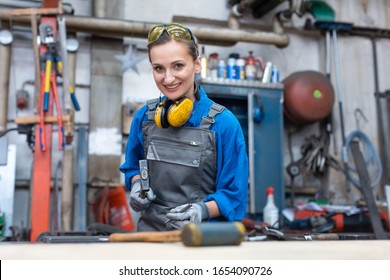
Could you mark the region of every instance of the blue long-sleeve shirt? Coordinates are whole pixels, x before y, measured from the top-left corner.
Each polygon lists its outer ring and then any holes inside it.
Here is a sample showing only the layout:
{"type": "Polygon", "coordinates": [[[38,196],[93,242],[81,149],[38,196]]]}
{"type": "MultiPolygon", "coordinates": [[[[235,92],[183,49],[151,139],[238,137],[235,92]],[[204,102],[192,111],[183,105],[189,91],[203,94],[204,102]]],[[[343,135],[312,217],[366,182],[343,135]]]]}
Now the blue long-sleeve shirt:
{"type": "MultiPolygon", "coordinates": [[[[246,213],[248,190],[248,160],[246,150],[246,145],[242,129],[237,119],[230,110],[226,109],[215,117],[215,122],[210,129],[215,132],[215,137],[217,153],[217,158],[216,191],[206,197],[205,202],[213,200],[217,203],[221,214],[227,221],[237,221],[242,219],[246,213]]],[[[142,122],[148,120],[147,113],[149,107],[145,106],[138,110],[133,118],[126,149],[125,161],[121,166],[119,170],[125,174],[125,181],[127,189],[131,190],[131,178],[140,173],[139,166],[139,160],[145,158],[144,151],[144,144],[142,132],[142,122]]],[[[184,126],[197,127],[200,125],[203,116],[207,115],[209,108],[213,102],[207,95],[201,86],[199,89],[200,99],[195,101],[192,115],[184,126]]]]}

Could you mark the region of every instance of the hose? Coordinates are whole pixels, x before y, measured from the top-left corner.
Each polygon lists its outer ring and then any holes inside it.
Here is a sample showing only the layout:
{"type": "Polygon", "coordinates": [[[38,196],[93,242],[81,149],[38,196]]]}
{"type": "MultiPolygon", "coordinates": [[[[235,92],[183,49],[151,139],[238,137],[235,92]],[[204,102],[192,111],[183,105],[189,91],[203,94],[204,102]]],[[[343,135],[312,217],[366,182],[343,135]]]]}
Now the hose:
{"type": "Polygon", "coordinates": [[[356,174],[357,174],[356,168],[348,163],[348,154],[352,140],[358,140],[362,147],[362,151],[367,170],[370,175],[371,180],[371,187],[374,188],[378,184],[381,179],[383,170],[382,165],[380,158],[373,145],[367,136],[362,131],[357,130],[350,133],[347,137],[345,141],[345,151],[346,152],[342,153],[344,162],[345,163],[347,179],[353,183],[356,187],[361,188],[360,181],[356,174]],[[374,179],[371,178],[374,177],[374,179]]]}

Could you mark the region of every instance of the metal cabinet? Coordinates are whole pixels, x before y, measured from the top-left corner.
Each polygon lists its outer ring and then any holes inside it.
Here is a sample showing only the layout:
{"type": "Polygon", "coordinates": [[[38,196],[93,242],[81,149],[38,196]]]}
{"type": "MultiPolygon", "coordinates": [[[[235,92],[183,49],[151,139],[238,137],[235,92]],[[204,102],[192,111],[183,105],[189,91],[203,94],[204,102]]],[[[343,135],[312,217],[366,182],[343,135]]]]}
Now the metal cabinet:
{"type": "Polygon", "coordinates": [[[274,191],[275,203],[281,212],[285,206],[285,190],[283,170],[284,166],[283,161],[284,148],[283,141],[283,84],[264,84],[259,82],[239,81],[224,82],[212,81],[202,81],[201,85],[211,99],[229,109],[238,119],[242,127],[246,139],[250,173],[249,178],[249,203],[247,212],[250,214],[261,215],[266,202],[266,189],[270,186],[274,187],[274,191]]]}

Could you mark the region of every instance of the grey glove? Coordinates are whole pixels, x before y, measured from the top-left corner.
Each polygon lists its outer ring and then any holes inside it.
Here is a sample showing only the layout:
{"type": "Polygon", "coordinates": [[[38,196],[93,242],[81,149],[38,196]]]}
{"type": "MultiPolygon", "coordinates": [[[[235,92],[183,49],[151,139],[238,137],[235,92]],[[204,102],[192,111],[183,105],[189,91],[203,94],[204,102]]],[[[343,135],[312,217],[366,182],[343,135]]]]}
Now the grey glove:
{"type": "Polygon", "coordinates": [[[209,218],[209,212],[207,207],[204,202],[201,202],[193,204],[186,204],[178,206],[170,210],[165,216],[169,219],[166,226],[169,228],[178,229],[189,223],[193,223],[198,224],[202,222],[202,220],[209,218]]]}
{"type": "Polygon", "coordinates": [[[137,180],[135,181],[134,181],[131,188],[130,197],[130,205],[134,211],[139,212],[144,210],[148,208],[152,200],[154,200],[156,197],[151,187],[146,193],[146,197],[141,199],[140,195],[141,187],[141,180],[137,180]]]}

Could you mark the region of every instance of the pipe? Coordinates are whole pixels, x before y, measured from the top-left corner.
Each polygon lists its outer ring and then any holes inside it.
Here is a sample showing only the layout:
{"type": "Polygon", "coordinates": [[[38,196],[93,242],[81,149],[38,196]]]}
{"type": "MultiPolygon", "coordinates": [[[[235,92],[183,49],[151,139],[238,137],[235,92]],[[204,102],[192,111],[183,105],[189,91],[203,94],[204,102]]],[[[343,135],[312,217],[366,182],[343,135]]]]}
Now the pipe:
{"type": "MultiPolygon", "coordinates": [[[[71,231],[73,224],[73,213],[74,205],[73,201],[74,191],[74,177],[73,168],[74,150],[73,146],[71,142],[73,138],[74,132],[74,113],[73,106],[67,109],[71,116],[71,120],[67,124],[66,128],[67,144],[65,147],[63,155],[62,192],[62,213],[63,229],[66,231],[71,231]]],[[[68,47],[66,51],[66,60],[67,67],[64,67],[64,71],[68,69],[68,83],[74,85],[76,68],[76,56],[78,48],[70,48],[68,47]]],[[[73,41],[73,38],[69,39],[73,41]]]]}
{"type": "MultiPolygon", "coordinates": [[[[1,0],[1,4],[0,5],[3,7],[18,9],[35,8],[40,8],[43,6],[42,5],[41,1],[35,1],[37,2],[18,0],[19,1],[11,0],[1,0]]],[[[67,3],[62,3],[62,9],[63,13],[68,14],[73,14],[74,10],[71,4],[67,3]]]]}
{"type": "Polygon", "coordinates": [[[40,75],[41,71],[40,60],[39,47],[37,39],[38,37],[38,22],[37,15],[31,15],[30,21],[31,25],[32,33],[32,42],[34,55],[35,75],[34,101],[35,100],[34,108],[39,108],[40,106],[40,97],[41,81],[40,75]]]}
{"type": "Polygon", "coordinates": [[[253,100],[254,96],[254,92],[250,91],[247,96],[248,100],[247,108],[248,112],[248,140],[249,168],[249,191],[250,197],[249,195],[250,200],[249,204],[250,208],[250,213],[256,214],[255,202],[256,198],[255,197],[255,175],[256,177],[255,168],[254,157],[255,153],[254,144],[254,122],[253,118],[254,114],[253,106],[254,104],[253,100]]]}
{"type": "Polygon", "coordinates": [[[72,212],[73,206],[73,147],[70,145],[66,145],[64,149],[63,156],[62,180],[62,197],[61,195],[62,204],[61,202],[62,208],[62,230],[67,231],[71,231],[73,223],[72,224],[73,210],[72,212]]]}
{"type": "MultiPolygon", "coordinates": [[[[385,184],[390,184],[390,166],[388,156],[389,156],[387,144],[386,145],[385,126],[383,116],[383,112],[382,105],[379,94],[379,81],[378,64],[376,38],[372,38],[371,41],[372,42],[373,56],[374,71],[375,97],[377,112],[378,129],[379,147],[381,152],[382,158],[384,165],[384,174],[385,184]]],[[[390,210],[390,205],[389,208],[390,210]]]]}
{"type": "Polygon", "coordinates": [[[4,132],[7,128],[8,103],[9,89],[10,68],[11,64],[11,46],[13,39],[11,31],[5,30],[0,30],[0,62],[1,60],[0,67],[0,133],[4,132]]]}
{"type": "MultiPolygon", "coordinates": [[[[150,23],[108,19],[102,19],[87,17],[65,15],[68,31],[92,33],[91,34],[108,37],[133,37],[146,38],[149,31],[155,24],[150,23]]],[[[192,32],[194,33],[201,42],[211,44],[234,44],[238,42],[246,42],[264,44],[272,44],[281,47],[286,47],[289,43],[289,37],[284,34],[278,34],[271,32],[265,32],[259,31],[251,32],[243,30],[234,30],[227,28],[217,28],[195,27],[191,27],[192,32]]],[[[14,25],[19,24],[29,25],[30,21],[25,17],[13,17],[12,21],[14,25]]],[[[0,9],[0,19],[10,20],[9,12],[4,9],[0,9]]]]}

